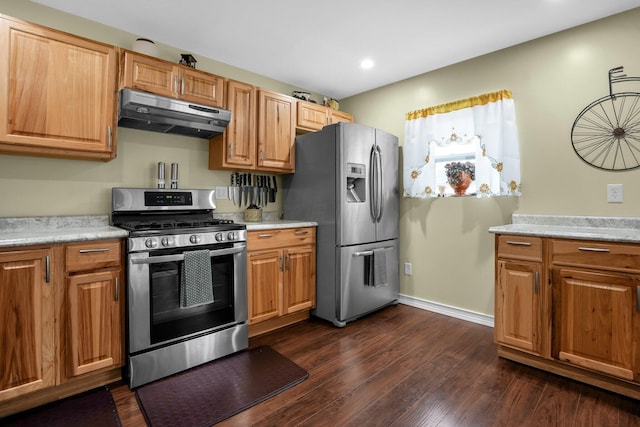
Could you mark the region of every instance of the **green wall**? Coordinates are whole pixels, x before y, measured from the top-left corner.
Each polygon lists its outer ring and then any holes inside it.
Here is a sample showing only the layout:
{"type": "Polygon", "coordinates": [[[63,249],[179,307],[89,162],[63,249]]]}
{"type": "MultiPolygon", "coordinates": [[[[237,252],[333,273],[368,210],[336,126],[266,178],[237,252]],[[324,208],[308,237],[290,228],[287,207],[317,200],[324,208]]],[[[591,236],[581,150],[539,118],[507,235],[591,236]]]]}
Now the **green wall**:
{"type": "MultiPolygon", "coordinates": [[[[620,172],[606,172],[587,165],[573,151],[570,138],[571,128],[576,117],[590,102],[608,94],[608,70],[622,64],[628,76],[640,76],[640,58],[637,47],[640,36],[640,8],[434,71],[340,101],[341,108],[356,115],[358,122],[375,126],[398,135],[402,144],[406,112],[502,89],[511,89],[515,102],[520,144],[522,196],[485,199],[467,198],[401,199],[401,263],[412,262],[413,276],[401,276],[401,293],[428,301],[489,315],[493,315],[494,236],[486,231],[490,226],[511,223],[511,213],[640,217],[639,170],[620,172]],[[606,185],[619,182],[624,185],[624,204],[608,204],[606,198],[606,185]]],[[[613,85],[616,90],[640,92],[640,82],[613,85]]]]}

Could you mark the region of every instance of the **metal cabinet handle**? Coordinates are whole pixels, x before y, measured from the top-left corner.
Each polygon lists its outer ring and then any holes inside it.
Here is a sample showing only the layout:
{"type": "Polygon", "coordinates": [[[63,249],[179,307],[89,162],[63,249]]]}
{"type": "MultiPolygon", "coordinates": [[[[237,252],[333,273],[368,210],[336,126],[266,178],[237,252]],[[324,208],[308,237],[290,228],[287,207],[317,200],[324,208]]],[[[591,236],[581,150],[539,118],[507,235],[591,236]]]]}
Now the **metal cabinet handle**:
{"type": "Polygon", "coordinates": [[[303,230],[299,231],[297,231],[296,230],[295,235],[305,235],[309,233],[309,231],[307,230],[303,230]]]}
{"type": "Polygon", "coordinates": [[[177,95],[178,91],[178,76],[175,76],[174,79],[174,88],[173,90],[177,95]]]}
{"type": "Polygon", "coordinates": [[[119,281],[118,277],[115,277],[115,293],[114,298],[116,302],[119,300],[119,281]]]}
{"type": "Polygon", "coordinates": [[[45,258],[45,279],[46,283],[50,283],[50,257],[47,255],[45,258]]]}
{"type": "Polygon", "coordinates": [[[184,94],[185,90],[185,79],[186,78],[182,77],[181,82],[181,94],[184,94]]]}
{"type": "Polygon", "coordinates": [[[111,126],[108,126],[107,133],[107,147],[110,148],[111,148],[112,144],[112,130],[111,126]]]}
{"type": "Polygon", "coordinates": [[[530,242],[514,241],[507,241],[507,244],[513,245],[526,246],[531,246],[531,244],[530,242]]]}
{"type": "Polygon", "coordinates": [[[97,248],[93,249],[83,249],[79,250],[79,253],[83,254],[90,253],[101,253],[108,252],[111,250],[108,248],[97,248]]]}
{"type": "Polygon", "coordinates": [[[234,155],[234,147],[233,143],[230,143],[229,146],[229,159],[233,159],[234,155]]]}
{"type": "Polygon", "coordinates": [[[610,249],[604,248],[599,248],[583,247],[579,247],[578,250],[580,251],[599,252],[607,253],[610,252],[610,249]]]}
{"type": "Polygon", "coordinates": [[[534,287],[534,293],[537,294],[539,293],[539,272],[537,271],[535,272],[534,287]]]}
{"type": "Polygon", "coordinates": [[[283,256],[281,256],[279,257],[280,263],[280,271],[284,271],[284,261],[283,256]]]}
{"type": "Polygon", "coordinates": [[[261,239],[265,238],[269,238],[274,237],[274,234],[260,234],[259,237],[261,239]]]}
{"type": "Polygon", "coordinates": [[[290,262],[290,256],[291,255],[287,254],[285,262],[286,262],[285,267],[286,270],[289,270],[290,262]]]}

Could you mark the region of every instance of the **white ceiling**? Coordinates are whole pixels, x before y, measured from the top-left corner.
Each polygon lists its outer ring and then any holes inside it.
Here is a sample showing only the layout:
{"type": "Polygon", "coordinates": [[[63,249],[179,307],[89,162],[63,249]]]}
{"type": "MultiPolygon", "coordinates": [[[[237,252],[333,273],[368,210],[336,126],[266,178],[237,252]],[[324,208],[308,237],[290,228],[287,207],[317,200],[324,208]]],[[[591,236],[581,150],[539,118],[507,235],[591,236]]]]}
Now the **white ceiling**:
{"type": "Polygon", "coordinates": [[[95,21],[181,49],[194,55],[206,57],[337,99],[344,98],[465,60],[640,6],[640,0],[397,0],[224,0],[32,0],[38,3],[95,21]],[[359,62],[368,57],[376,63],[370,70],[361,70],[359,62]]]}

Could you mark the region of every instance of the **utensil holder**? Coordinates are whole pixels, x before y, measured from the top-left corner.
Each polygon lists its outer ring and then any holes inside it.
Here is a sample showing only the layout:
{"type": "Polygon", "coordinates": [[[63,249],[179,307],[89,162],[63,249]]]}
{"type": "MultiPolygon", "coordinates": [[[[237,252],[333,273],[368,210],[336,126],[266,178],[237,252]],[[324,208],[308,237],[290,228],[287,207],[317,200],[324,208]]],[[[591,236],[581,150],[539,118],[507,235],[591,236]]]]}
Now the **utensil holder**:
{"type": "Polygon", "coordinates": [[[260,208],[256,209],[246,209],[244,212],[244,220],[247,222],[261,222],[262,220],[262,210],[263,209],[260,208]]]}

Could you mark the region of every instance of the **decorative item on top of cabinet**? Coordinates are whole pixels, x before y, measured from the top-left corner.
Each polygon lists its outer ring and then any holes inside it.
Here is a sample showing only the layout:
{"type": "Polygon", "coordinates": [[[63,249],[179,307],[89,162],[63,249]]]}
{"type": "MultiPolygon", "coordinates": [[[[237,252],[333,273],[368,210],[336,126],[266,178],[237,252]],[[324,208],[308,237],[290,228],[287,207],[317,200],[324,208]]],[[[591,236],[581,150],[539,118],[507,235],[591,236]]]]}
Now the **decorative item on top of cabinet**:
{"type": "Polygon", "coordinates": [[[65,267],[66,272],[64,294],[61,299],[63,305],[61,312],[65,320],[60,331],[60,341],[65,344],[61,347],[60,359],[66,362],[61,367],[61,382],[65,382],[69,378],[107,368],[117,367],[123,365],[123,325],[124,295],[125,289],[122,274],[122,259],[121,240],[106,240],[71,244],[65,246],[65,267]]]}
{"type": "Polygon", "coordinates": [[[315,305],[316,275],[316,252],[315,227],[275,229],[249,232],[247,242],[248,274],[249,336],[255,336],[309,318],[309,312],[315,305]]]}
{"type": "Polygon", "coordinates": [[[145,91],[165,96],[203,104],[210,106],[223,108],[224,100],[224,79],[219,76],[195,69],[185,65],[177,64],[124,49],[121,51],[120,68],[120,88],[126,87],[145,91]]]}
{"type": "Polygon", "coordinates": [[[114,47],[2,15],[0,19],[0,100],[0,153],[95,160],[110,160],[116,157],[117,107],[117,55],[114,47]]]}
{"type": "Polygon", "coordinates": [[[296,99],[292,97],[265,90],[258,89],[258,125],[257,148],[257,170],[261,170],[288,173],[295,172],[295,129],[296,99]]]}
{"type": "Polygon", "coordinates": [[[497,343],[549,358],[550,344],[548,329],[550,323],[544,319],[549,319],[549,293],[545,285],[546,281],[545,270],[542,265],[543,259],[543,243],[540,237],[501,235],[496,237],[496,275],[494,336],[497,343]]]}
{"type": "Polygon", "coordinates": [[[209,142],[209,169],[241,169],[250,170],[255,168],[256,162],[256,93],[257,89],[252,85],[228,79],[226,90],[226,101],[225,108],[232,111],[231,121],[223,133],[212,138],[209,142]]]}

